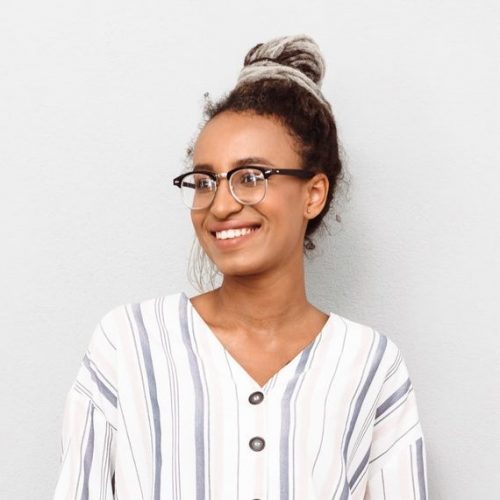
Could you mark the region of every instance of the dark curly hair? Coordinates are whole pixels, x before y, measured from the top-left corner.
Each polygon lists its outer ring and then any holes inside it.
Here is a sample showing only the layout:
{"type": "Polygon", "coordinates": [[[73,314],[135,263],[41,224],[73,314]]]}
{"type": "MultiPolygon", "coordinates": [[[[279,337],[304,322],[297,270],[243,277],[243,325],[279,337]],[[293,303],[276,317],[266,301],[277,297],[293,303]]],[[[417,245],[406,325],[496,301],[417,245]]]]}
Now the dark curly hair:
{"type": "MultiPolygon", "coordinates": [[[[306,251],[316,248],[311,237],[322,224],[325,216],[330,209],[339,183],[344,173],[340,156],[337,129],[330,104],[324,99],[320,100],[306,88],[282,72],[274,77],[261,77],[254,79],[243,79],[234,89],[214,103],[210,100],[208,92],[205,96],[204,115],[205,124],[217,115],[226,111],[239,112],[249,112],[275,118],[287,128],[297,145],[303,169],[325,174],[329,181],[329,186],[326,203],[319,215],[309,221],[306,229],[304,244],[306,251]]],[[[316,44],[308,36],[284,37],[272,40],[266,44],[258,44],[249,51],[244,62],[245,67],[262,60],[272,61],[279,71],[279,66],[288,66],[300,71],[316,84],[320,84],[323,76],[324,64],[316,44]]],[[[193,145],[187,150],[188,158],[192,157],[193,145]]]]}

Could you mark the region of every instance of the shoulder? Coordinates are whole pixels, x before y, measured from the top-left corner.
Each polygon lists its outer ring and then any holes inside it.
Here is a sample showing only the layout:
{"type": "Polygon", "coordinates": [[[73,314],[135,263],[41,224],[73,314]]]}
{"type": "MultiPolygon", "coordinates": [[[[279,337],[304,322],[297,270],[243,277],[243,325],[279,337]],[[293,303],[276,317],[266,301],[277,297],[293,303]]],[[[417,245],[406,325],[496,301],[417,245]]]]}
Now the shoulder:
{"type": "Polygon", "coordinates": [[[180,306],[188,300],[186,293],[180,292],[146,298],[138,301],[134,301],[117,304],[104,312],[99,319],[95,329],[92,342],[106,342],[116,347],[120,342],[120,337],[123,336],[123,332],[128,331],[135,326],[154,320],[159,321],[166,319],[178,318],[180,306]]]}
{"type": "Polygon", "coordinates": [[[337,313],[331,312],[332,321],[333,327],[337,329],[337,333],[345,338],[346,347],[355,355],[360,356],[379,370],[389,370],[392,365],[401,357],[401,352],[398,346],[386,332],[381,332],[378,328],[341,315],[337,313]],[[362,352],[366,356],[361,356],[362,352]]]}
{"type": "Polygon", "coordinates": [[[339,373],[344,374],[347,383],[362,394],[364,403],[372,405],[382,397],[389,397],[391,393],[396,391],[402,387],[401,392],[409,386],[409,374],[400,348],[386,332],[381,332],[378,328],[331,312],[332,316],[331,342],[327,342],[328,359],[332,360],[339,359],[339,373]]]}
{"type": "Polygon", "coordinates": [[[183,291],[164,295],[160,295],[143,299],[138,301],[125,302],[116,305],[106,310],[102,315],[100,321],[108,323],[111,322],[125,313],[134,309],[139,309],[142,311],[149,311],[160,306],[166,307],[168,309],[175,311],[183,300],[187,300],[187,296],[183,291]]]}
{"type": "Polygon", "coordinates": [[[401,436],[398,432],[403,429],[402,433],[413,429],[407,437],[414,439],[420,431],[418,425],[418,415],[414,389],[409,371],[402,352],[398,345],[386,334],[371,326],[337,315],[335,325],[344,328],[346,359],[344,367],[350,378],[355,380],[355,398],[360,407],[364,405],[373,421],[379,435],[390,435],[391,442],[383,441],[383,446],[389,447],[401,436]]]}

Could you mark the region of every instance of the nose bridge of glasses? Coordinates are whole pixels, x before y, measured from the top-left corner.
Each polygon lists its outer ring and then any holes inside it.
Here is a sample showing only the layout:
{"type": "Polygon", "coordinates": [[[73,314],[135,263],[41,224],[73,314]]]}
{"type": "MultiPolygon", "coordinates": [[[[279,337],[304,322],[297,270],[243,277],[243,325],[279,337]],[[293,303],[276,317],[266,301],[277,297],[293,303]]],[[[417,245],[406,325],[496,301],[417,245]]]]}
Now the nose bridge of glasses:
{"type": "Polygon", "coordinates": [[[228,173],[229,172],[219,172],[221,173],[214,174],[217,180],[221,179],[222,178],[227,179],[228,173]]]}
{"type": "Polygon", "coordinates": [[[226,172],[222,172],[220,173],[213,173],[213,178],[215,181],[213,188],[213,195],[215,198],[216,192],[217,191],[219,191],[220,184],[220,180],[222,179],[226,179],[227,181],[227,174],[226,172]]]}
{"type": "Polygon", "coordinates": [[[230,184],[231,175],[231,171],[227,172],[213,173],[216,180],[216,187],[212,195],[212,204],[218,204],[221,198],[225,198],[228,194],[230,199],[234,204],[235,200],[238,204],[240,202],[235,198],[232,187],[230,184]],[[220,179],[225,179],[228,181],[225,189],[220,187],[220,179]],[[226,190],[225,194],[221,193],[226,190]],[[230,174],[228,180],[228,173],[230,174]]]}
{"type": "Polygon", "coordinates": [[[229,185],[229,182],[228,175],[227,177],[228,172],[221,172],[219,173],[213,173],[213,177],[215,181],[215,183],[214,190],[218,190],[220,184],[220,180],[222,179],[226,179],[229,185]]]}

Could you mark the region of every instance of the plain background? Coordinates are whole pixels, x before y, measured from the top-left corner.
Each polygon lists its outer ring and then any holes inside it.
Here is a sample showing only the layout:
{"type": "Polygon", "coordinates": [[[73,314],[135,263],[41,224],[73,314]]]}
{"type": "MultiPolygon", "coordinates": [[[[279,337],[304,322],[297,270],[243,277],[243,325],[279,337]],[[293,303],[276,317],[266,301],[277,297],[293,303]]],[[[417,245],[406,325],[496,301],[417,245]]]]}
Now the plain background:
{"type": "Polygon", "coordinates": [[[63,404],[96,323],[111,307],[184,290],[194,295],[185,275],[193,236],[189,218],[170,179],[182,171],[185,148],[200,124],[204,91],[216,97],[233,87],[247,49],[274,36],[307,32],[319,43],[328,64],[323,89],[334,108],[352,187],[339,208],[342,223],[330,219],[330,232],[319,239],[315,257],[307,261],[309,298],[314,304],[374,327],[391,338],[403,351],[415,388],[428,449],[428,471],[431,499],[498,499],[500,425],[498,288],[499,278],[499,174],[500,4],[495,1],[285,1],[219,2],[169,1],[3,1],[0,16],[0,76],[1,328],[0,499],[21,500],[51,498],[57,480],[63,404]]]}

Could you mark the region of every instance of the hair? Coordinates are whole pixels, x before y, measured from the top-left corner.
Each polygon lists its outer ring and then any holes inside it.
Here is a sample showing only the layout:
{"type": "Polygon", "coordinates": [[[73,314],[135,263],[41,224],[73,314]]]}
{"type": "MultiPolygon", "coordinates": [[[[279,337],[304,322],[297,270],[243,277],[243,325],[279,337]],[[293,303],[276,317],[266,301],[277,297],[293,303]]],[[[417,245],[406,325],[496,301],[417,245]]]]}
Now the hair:
{"type": "MultiPolygon", "coordinates": [[[[204,120],[200,128],[217,115],[228,111],[240,113],[247,112],[274,118],[284,125],[294,139],[303,169],[325,174],[329,182],[326,202],[321,212],[307,223],[304,241],[305,252],[315,248],[312,236],[321,228],[326,228],[324,218],[331,208],[338,189],[339,182],[343,180],[345,171],[342,165],[337,129],[331,106],[320,91],[325,69],[325,63],[317,45],[311,37],[304,35],[296,35],[276,38],[256,45],[246,54],[237,84],[232,90],[214,103],[205,92],[204,120]]],[[[194,141],[187,149],[187,159],[191,161],[194,141]]],[[[209,282],[213,283],[214,274],[213,266],[209,282]]],[[[198,287],[203,280],[197,280],[198,287]]],[[[335,219],[340,222],[338,214],[335,219]]],[[[198,263],[198,268],[204,267],[198,263]]]]}

